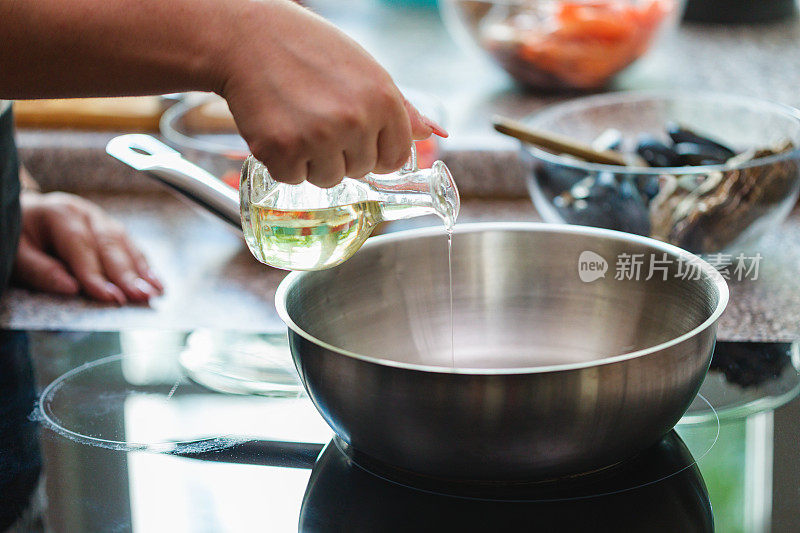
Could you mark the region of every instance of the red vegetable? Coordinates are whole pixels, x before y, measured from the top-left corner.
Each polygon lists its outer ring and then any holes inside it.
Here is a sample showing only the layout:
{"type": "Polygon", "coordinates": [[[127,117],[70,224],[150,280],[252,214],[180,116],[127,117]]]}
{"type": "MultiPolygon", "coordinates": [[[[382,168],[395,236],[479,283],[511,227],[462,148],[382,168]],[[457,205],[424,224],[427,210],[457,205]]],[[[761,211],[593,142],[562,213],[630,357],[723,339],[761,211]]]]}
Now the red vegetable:
{"type": "Polygon", "coordinates": [[[233,188],[238,190],[239,186],[240,178],[240,173],[232,170],[225,173],[221,179],[225,183],[233,188]]]}
{"type": "Polygon", "coordinates": [[[538,86],[558,87],[563,86],[586,89],[599,87],[645,52],[660,23],[674,8],[673,0],[655,0],[633,3],[617,0],[576,1],[570,0],[556,4],[551,20],[534,29],[514,27],[514,16],[503,22],[516,31],[514,39],[492,40],[489,33],[487,46],[510,73],[522,81],[538,86]]]}

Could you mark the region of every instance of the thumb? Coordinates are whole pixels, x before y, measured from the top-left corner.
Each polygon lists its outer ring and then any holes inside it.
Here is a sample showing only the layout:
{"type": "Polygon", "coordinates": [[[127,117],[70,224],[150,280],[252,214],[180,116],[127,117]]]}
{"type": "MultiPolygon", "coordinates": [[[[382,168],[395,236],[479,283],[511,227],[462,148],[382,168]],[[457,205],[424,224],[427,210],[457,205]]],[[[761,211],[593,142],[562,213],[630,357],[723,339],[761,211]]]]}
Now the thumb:
{"type": "Polygon", "coordinates": [[[433,133],[441,137],[448,137],[449,134],[439,125],[431,119],[420,113],[408,100],[404,98],[404,104],[411,124],[412,136],[414,140],[422,140],[427,138],[433,133]]]}
{"type": "Polygon", "coordinates": [[[63,264],[34,247],[30,243],[23,240],[20,243],[14,268],[13,277],[17,280],[31,288],[45,292],[72,295],[77,294],[80,288],[76,279],[68,272],[63,264]]]}

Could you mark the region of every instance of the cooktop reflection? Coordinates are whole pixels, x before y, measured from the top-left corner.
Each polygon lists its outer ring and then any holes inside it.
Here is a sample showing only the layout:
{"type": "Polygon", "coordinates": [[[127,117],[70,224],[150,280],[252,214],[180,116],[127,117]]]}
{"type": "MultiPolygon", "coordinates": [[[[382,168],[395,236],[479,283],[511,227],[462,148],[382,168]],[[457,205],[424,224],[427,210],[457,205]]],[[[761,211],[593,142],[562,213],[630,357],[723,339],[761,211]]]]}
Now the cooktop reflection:
{"type": "Polygon", "coordinates": [[[625,464],[618,465],[614,470],[559,482],[496,487],[491,491],[482,491],[478,488],[427,485],[423,488],[392,480],[390,472],[367,469],[337,443],[330,443],[315,462],[303,500],[299,522],[300,531],[523,531],[527,530],[556,531],[629,531],[714,532],[712,511],[706,487],[699,470],[684,443],[673,431],[659,443],[625,464]]]}
{"type": "Polygon", "coordinates": [[[191,380],[181,359],[191,347],[203,346],[210,361],[209,348],[249,345],[254,335],[226,332],[127,331],[121,332],[88,332],[0,331],[0,531],[277,531],[541,530],[678,531],[796,531],[800,518],[800,411],[797,346],[790,343],[718,343],[712,368],[698,398],[679,426],[658,444],[630,461],[591,475],[511,487],[465,486],[412,478],[358,456],[342,442],[331,442],[332,434],[293,378],[288,352],[279,353],[284,332],[259,336],[272,347],[269,365],[260,364],[258,376],[225,376],[216,392],[191,380]],[[258,395],[233,394],[236,378],[259,384],[258,395]]]}

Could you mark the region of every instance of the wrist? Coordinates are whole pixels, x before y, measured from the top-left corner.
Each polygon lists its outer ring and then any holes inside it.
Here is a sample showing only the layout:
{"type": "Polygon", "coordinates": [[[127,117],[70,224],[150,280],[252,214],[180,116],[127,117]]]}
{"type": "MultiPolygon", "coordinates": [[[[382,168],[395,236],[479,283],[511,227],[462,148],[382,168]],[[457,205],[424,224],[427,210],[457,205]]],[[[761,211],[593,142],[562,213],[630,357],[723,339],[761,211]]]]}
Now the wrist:
{"type": "Polygon", "coordinates": [[[259,18],[270,2],[258,2],[250,0],[243,0],[227,3],[224,15],[220,18],[219,31],[210,33],[209,43],[209,62],[212,87],[212,92],[224,97],[230,81],[236,71],[245,68],[242,62],[248,55],[254,53],[250,44],[253,36],[252,32],[257,31],[257,24],[253,24],[253,20],[259,18]]]}
{"type": "Polygon", "coordinates": [[[232,64],[242,52],[242,43],[246,38],[248,30],[242,26],[242,22],[247,20],[247,12],[253,9],[252,5],[261,3],[253,0],[235,0],[226,2],[213,2],[215,9],[203,10],[204,18],[202,22],[204,27],[195,31],[196,39],[195,44],[194,63],[191,68],[194,72],[194,76],[199,82],[197,89],[222,94],[233,69],[232,64]]]}
{"type": "Polygon", "coordinates": [[[293,0],[240,0],[226,10],[228,17],[225,29],[226,38],[219,40],[216,44],[215,86],[212,91],[226,98],[231,82],[256,69],[268,69],[280,63],[280,57],[274,57],[279,51],[277,39],[297,32],[296,28],[291,27],[294,10],[308,11],[293,0]]]}

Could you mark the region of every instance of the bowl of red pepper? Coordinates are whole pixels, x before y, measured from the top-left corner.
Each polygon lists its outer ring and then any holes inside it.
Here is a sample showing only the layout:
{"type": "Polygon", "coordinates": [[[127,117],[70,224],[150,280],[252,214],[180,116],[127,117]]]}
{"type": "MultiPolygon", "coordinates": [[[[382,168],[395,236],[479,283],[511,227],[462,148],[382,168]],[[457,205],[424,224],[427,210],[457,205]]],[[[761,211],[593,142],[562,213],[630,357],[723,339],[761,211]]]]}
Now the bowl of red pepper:
{"type": "Polygon", "coordinates": [[[476,44],[513,77],[525,86],[546,91],[589,91],[604,87],[619,73],[645,54],[663,30],[678,23],[684,0],[440,0],[440,8],[446,25],[455,38],[473,48],[476,44]]]}

